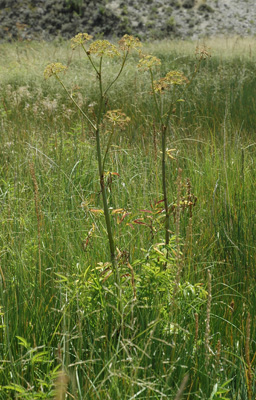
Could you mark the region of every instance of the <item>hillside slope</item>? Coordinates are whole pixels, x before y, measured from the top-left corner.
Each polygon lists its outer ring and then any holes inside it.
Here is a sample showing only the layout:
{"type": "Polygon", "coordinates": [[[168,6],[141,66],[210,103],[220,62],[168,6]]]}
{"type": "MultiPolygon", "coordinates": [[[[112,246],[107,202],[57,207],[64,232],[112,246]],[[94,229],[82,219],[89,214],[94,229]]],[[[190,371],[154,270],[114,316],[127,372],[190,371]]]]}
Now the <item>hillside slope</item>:
{"type": "Polygon", "coordinates": [[[82,31],[90,32],[95,35],[103,35],[108,37],[119,36],[128,33],[136,35],[143,39],[160,39],[165,37],[196,38],[205,36],[222,35],[235,35],[247,36],[256,34],[256,5],[255,0],[144,0],[137,1],[133,0],[12,0],[0,0],[0,41],[19,39],[37,39],[50,40],[57,37],[69,38],[82,31]]]}

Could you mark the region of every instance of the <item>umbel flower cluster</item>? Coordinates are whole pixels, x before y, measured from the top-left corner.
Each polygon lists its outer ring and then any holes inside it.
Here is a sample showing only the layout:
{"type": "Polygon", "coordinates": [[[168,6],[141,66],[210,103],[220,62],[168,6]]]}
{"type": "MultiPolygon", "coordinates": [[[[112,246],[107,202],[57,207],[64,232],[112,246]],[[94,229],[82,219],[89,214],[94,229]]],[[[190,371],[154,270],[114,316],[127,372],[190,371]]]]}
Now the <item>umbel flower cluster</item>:
{"type": "Polygon", "coordinates": [[[44,78],[47,79],[51,77],[52,76],[58,76],[59,73],[64,72],[67,70],[67,67],[60,63],[52,63],[48,65],[47,66],[44,71],[44,78]]]}
{"type": "Polygon", "coordinates": [[[154,81],[154,88],[155,92],[161,93],[168,88],[173,85],[180,85],[189,83],[189,81],[181,72],[177,71],[171,71],[167,73],[165,77],[158,80],[159,81],[154,81]]]}
{"type": "Polygon", "coordinates": [[[142,57],[139,61],[138,68],[145,71],[151,70],[153,68],[161,65],[161,60],[158,58],[152,55],[142,55],[142,57]]]}
{"type": "MultiPolygon", "coordinates": [[[[75,49],[79,46],[81,46],[91,61],[91,56],[94,55],[100,57],[122,57],[125,61],[130,50],[136,50],[140,52],[141,59],[139,61],[138,68],[143,71],[150,71],[152,74],[152,69],[161,66],[161,60],[153,55],[147,54],[143,54],[141,51],[141,43],[139,39],[127,34],[122,37],[117,46],[111,43],[107,40],[98,40],[91,42],[93,37],[87,33],[80,33],[70,40],[72,49],[75,49]]],[[[180,85],[189,83],[188,79],[184,76],[182,72],[176,71],[169,71],[165,77],[153,82],[153,89],[155,93],[162,93],[167,89],[174,85],[180,85]]],[[[44,75],[45,79],[55,76],[59,79],[59,74],[66,71],[68,68],[60,63],[52,63],[45,68],[44,75]]],[[[203,57],[207,55],[205,51],[203,53],[203,57]]],[[[197,53],[199,53],[199,49],[197,49],[197,53]]]]}
{"type": "MultiPolygon", "coordinates": [[[[71,48],[75,49],[80,46],[82,47],[88,56],[95,55],[100,57],[104,57],[103,56],[112,58],[115,57],[127,57],[128,53],[132,50],[139,50],[141,47],[141,43],[139,39],[127,34],[118,42],[118,46],[111,43],[107,40],[97,40],[92,42],[91,41],[93,37],[87,33],[78,33],[75,37],[71,39],[71,48]],[[88,46],[88,42],[91,42],[88,46]]],[[[59,73],[67,71],[67,67],[59,63],[51,63],[46,67],[44,71],[44,76],[46,80],[52,76],[59,77],[59,73]]]]}
{"type": "Polygon", "coordinates": [[[121,113],[123,112],[119,109],[115,110],[111,110],[107,111],[105,117],[113,126],[117,126],[123,129],[130,121],[130,118],[125,115],[127,114],[121,113]]]}
{"type": "Polygon", "coordinates": [[[80,33],[75,36],[75,37],[71,39],[71,45],[72,49],[74,49],[79,46],[84,44],[92,39],[93,37],[87,33],[80,33]]]}

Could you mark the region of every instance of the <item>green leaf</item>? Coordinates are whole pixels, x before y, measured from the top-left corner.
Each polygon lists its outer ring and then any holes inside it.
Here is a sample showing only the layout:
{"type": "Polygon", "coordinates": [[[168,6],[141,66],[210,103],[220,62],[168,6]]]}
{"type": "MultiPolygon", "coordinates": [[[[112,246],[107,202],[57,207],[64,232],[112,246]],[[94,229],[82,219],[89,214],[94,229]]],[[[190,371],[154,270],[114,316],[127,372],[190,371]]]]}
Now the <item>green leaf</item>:
{"type": "Polygon", "coordinates": [[[55,275],[59,278],[61,279],[57,282],[67,282],[68,280],[69,279],[65,276],[59,273],[55,273],[55,275]]]}
{"type": "Polygon", "coordinates": [[[222,388],[229,384],[233,379],[232,377],[231,379],[230,379],[221,385],[221,389],[222,388]]]}
{"type": "Polygon", "coordinates": [[[26,339],[23,338],[19,336],[17,336],[15,337],[19,340],[19,344],[23,346],[24,346],[27,350],[30,346],[26,339]]]}
{"type": "Polygon", "coordinates": [[[38,362],[42,362],[47,361],[48,357],[48,353],[47,351],[43,351],[38,353],[33,356],[31,362],[32,360],[32,363],[38,362]]]}
{"type": "Polygon", "coordinates": [[[19,393],[25,394],[23,393],[25,393],[25,389],[21,386],[16,384],[12,384],[7,386],[2,387],[3,389],[8,390],[13,390],[19,393]]]}
{"type": "Polygon", "coordinates": [[[216,383],[213,388],[213,390],[210,397],[210,400],[212,400],[217,392],[218,388],[218,384],[216,383]]]}

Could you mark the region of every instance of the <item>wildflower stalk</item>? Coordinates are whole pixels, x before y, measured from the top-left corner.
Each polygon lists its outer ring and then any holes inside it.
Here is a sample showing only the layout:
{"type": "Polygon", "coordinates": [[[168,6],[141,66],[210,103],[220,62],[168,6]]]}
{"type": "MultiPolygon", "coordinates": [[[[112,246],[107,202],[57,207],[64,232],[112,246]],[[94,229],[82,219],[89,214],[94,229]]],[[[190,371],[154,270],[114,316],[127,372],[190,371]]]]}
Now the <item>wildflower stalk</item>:
{"type": "Polygon", "coordinates": [[[120,56],[121,54],[117,47],[113,45],[108,41],[104,40],[97,40],[91,43],[88,49],[84,45],[93,38],[86,33],[80,33],[72,39],[72,47],[74,50],[77,46],[81,46],[89,60],[89,61],[97,76],[99,87],[99,100],[97,113],[95,122],[93,122],[74,99],[59,76],[59,73],[64,71],[68,68],[59,63],[51,64],[47,66],[44,72],[45,78],[53,76],[56,78],[79,111],[93,129],[95,133],[98,168],[99,177],[106,227],[108,238],[112,268],[115,277],[115,281],[117,292],[117,297],[118,309],[122,319],[122,295],[118,265],[115,253],[115,246],[111,224],[105,181],[104,170],[105,162],[114,132],[114,125],[120,123],[120,126],[128,122],[129,118],[124,118],[124,114],[120,113],[119,110],[115,110],[109,118],[113,124],[112,129],[104,156],[102,161],[101,138],[101,130],[103,117],[105,113],[106,94],[118,79],[123,71],[129,52],[133,48],[135,49],[140,47],[139,40],[126,34],[119,42],[120,49],[123,53],[123,59],[119,70],[116,76],[108,85],[105,90],[103,86],[102,71],[103,56],[111,57],[120,56]],[[99,65],[96,65],[91,55],[93,54],[99,57],[99,65]]]}
{"type": "Polygon", "coordinates": [[[106,190],[104,178],[104,166],[106,157],[110,143],[107,148],[104,158],[103,163],[102,162],[100,138],[100,128],[102,119],[104,104],[104,96],[102,80],[102,61],[103,57],[101,57],[100,62],[98,78],[99,78],[100,101],[97,119],[96,134],[97,157],[98,163],[98,167],[102,197],[104,213],[107,232],[109,244],[112,267],[115,277],[115,279],[117,294],[118,310],[122,316],[122,294],[120,276],[115,254],[115,247],[112,230],[109,210],[106,190]]]}
{"type": "MultiPolygon", "coordinates": [[[[161,126],[162,136],[162,188],[164,197],[165,215],[165,243],[167,247],[169,243],[169,211],[167,193],[166,172],[166,134],[167,128],[166,124],[161,126]]],[[[167,254],[167,259],[168,257],[168,252],[167,254]]]]}
{"type": "Polygon", "coordinates": [[[102,167],[103,169],[104,170],[106,158],[112,141],[112,139],[114,135],[115,129],[114,131],[114,127],[113,125],[111,131],[109,135],[108,141],[105,152],[103,159],[102,167]]]}
{"type": "MultiPolygon", "coordinates": [[[[120,304],[120,278],[115,256],[115,248],[112,230],[108,205],[106,189],[104,179],[104,165],[106,154],[105,155],[103,164],[102,162],[100,136],[100,127],[104,110],[104,101],[105,93],[103,92],[102,73],[102,67],[103,55],[101,55],[99,65],[99,70],[95,65],[91,57],[90,52],[86,50],[86,49],[83,43],[82,47],[86,54],[93,68],[96,72],[99,83],[99,89],[100,93],[99,106],[97,118],[96,126],[92,123],[85,113],[81,110],[86,119],[91,125],[95,129],[97,155],[99,176],[101,192],[102,193],[103,207],[108,238],[109,244],[111,261],[113,270],[115,274],[115,280],[117,284],[118,288],[118,298],[120,304]]],[[[75,105],[80,109],[77,103],[74,101],[75,105]]]]}
{"type": "Polygon", "coordinates": [[[82,47],[90,62],[98,77],[99,73],[90,55],[90,54],[86,49],[83,43],[82,46],[82,47]]]}
{"type": "MultiPolygon", "coordinates": [[[[111,260],[113,268],[116,269],[115,253],[115,249],[112,231],[108,205],[107,198],[106,189],[104,179],[104,173],[101,155],[100,133],[100,126],[98,122],[97,124],[97,128],[95,133],[96,135],[97,158],[98,160],[98,167],[100,182],[103,204],[105,219],[108,237],[109,243],[111,260]]],[[[100,104],[100,109],[101,109],[102,108],[102,104],[100,104]]]]}
{"type": "Polygon", "coordinates": [[[98,167],[100,180],[100,184],[102,196],[104,213],[108,237],[110,252],[111,261],[113,270],[115,275],[115,280],[117,285],[119,304],[121,304],[120,281],[120,276],[116,260],[115,253],[115,248],[113,236],[112,231],[109,211],[107,197],[106,189],[104,179],[104,173],[102,161],[101,157],[100,134],[99,125],[96,130],[96,141],[97,151],[98,167]]]}
{"type": "MultiPolygon", "coordinates": [[[[163,117],[157,100],[156,93],[154,87],[154,81],[152,69],[150,68],[151,85],[152,89],[153,96],[157,111],[157,113],[159,117],[161,125],[161,129],[162,151],[162,189],[164,198],[165,216],[165,243],[167,247],[169,243],[169,212],[167,192],[166,173],[166,141],[168,122],[169,124],[170,113],[171,107],[168,114],[168,121],[163,122],[163,117]]],[[[168,257],[168,253],[167,254],[167,259],[168,257]]],[[[167,251],[168,252],[168,248],[167,251]]]]}
{"type": "Polygon", "coordinates": [[[106,95],[109,90],[114,84],[117,81],[121,74],[125,65],[129,52],[128,50],[127,50],[124,55],[122,64],[119,71],[114,79],[108,86],[105,90],[104,92],[104,96],[106,95]]]}
{"type": "Polygon", "coordinates": [[[106,190],[104,180],[104,170],[101,156],[100,133],[100,126],[103,112],[104,102],[104,98],[102,84],[101,65],[102,67],[102,56],[100,62],[100,67],[98,73],[100,92],[100,101],[96,125],[92,122],[77,103],[57,74],[56,77],[57,79],[62,86],[69,97],[81,113],[86,119],[94,130],[95,131],[97,155],[99,176],[101,192],[102,193],[103,207],[108,238],[110,250],[110,254],[112,266],[116,276],[116,282],[119,287],[120,283],[120,279],[116,261],[115,258],[115,248],[113,236],[112,231],[109,211],[106,190]]]}
{"type": "Polygon", "coordinates": [[[63,82],[59,77],[60,76],[56,75],[56,78],[61,85],[64,89],[68,96],[80,112],[82,115],[87,121],[92,128],[96,131],[97,128],[96,127],[90,119],[84,112],[75,100],[66,87],[63,82]]]}
{"type": "MultiPolygon", "coordinates": [[[[168,248],[170,237],[170,215],[168,203],[167,185],[166,176],[166,153],[167,131],[172,111],[173,106],[173,102],[171,102],[165,121],[163,117],[162,111],[159,106],[157,98],[155,89],[153,73],[152,68],[149,69],[150,73],[152,92],[157,112],[158,116],[160,120],[161,128],[161,135],[162,157],[162,189],[164,198],[165,218],[165,243],[167,252],[166,257],[168,260],[168,248]]],[[[166,263],[163,267],[166,268],[166,263]]]]}
{"type": "MultiPolygon", "coordinates": [[[[175,99],[175,89],[177,85],[185,85],[186,90],[187,89],[198,72],[202,61],[209,57],[210,55],[205,47],[203,49],[197,48],[196,51],[198,62],[195,67],[195,69],[190,81],[179,71],[169,71],[164,78],[154,81],[153,68],[161,65],[161,61],[157,57],[150,55],[143,55],[138,65],[139,68],[145,71],[149,71],[150,74],[152,93],[157,112],[157,115],[160,121],[162,145],[162,189],[164,198],[165,218],[165,243],[167,251],[167,260],[168,258],[168,248],[170,236],[169,224],[170,214],[168,204],[166,172],[166,153],[167,149],[166,145],[167,141],[167,133],[170,123],[171,116],[173,113],[173,106],[176,101],[183,101],[175,99]],[[172,100],[167,110],[167,114],[164,115],[163,104],[159,105],[157,94],[162,94],[172,87],[172,100]]],[[[167,264],[163,267],[166,268],[167,264]]]]}

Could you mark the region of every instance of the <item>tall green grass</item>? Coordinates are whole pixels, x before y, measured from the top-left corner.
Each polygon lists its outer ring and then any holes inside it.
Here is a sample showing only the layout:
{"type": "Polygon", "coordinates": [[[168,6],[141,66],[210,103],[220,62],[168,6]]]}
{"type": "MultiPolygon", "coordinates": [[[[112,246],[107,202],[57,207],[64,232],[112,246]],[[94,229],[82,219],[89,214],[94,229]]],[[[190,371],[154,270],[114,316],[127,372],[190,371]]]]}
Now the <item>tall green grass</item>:
{"type": "MultiPolygon", "coordinates": [[[[1,315],[0,375],[0,399],[72,398],[79,399],[159,399],[167,398],[202,399],[253,399],[255,395],[255,235],[255,112],[254,108],[255,72],[254,42],[231,41],[210,43],[212,55],[201,67],[183,102],[178,103],[167,145],[176,159],[167,163],[168,191],[171,213],[169,256],[167,261],[164,243],[164,218],[161,187],[161,138],[157,128],[157,115],[150,91],[149,76],[137,71],[138,57],[131,57],[119,82],[111,91],[108,105],[110,109],[121,108],[131,119],[131,124],[116,137],[107,160],[106,171],[118,173],[109,180],[108,195],[110,210],[122,209],[111,216],[121,275],[124,309],[120,319],[116,305],[116,292],[110,270],[106,233],[97,176],[97,163],[93,134],[56,82],[43,81],[43,70],[48,62],[54,61],[69,65],[69,71],[64,77],[66,85],[74,91],[81,106],[93,114],[97,82],[88,71],[88,65],[82,53],[72,53],[68,44],[56,42],[52,44],[28,43],[1,45],[0,78],[1,101],[0,194],[1,223],[0,240],[0,308],[1,315]],[[194,207],[181,206],[179,219],[175,204],[188,200],[190,184],[194,207]],[[178,395],[182,383],[186,383],[182,394],[178,395]],[[39,282],[39,264],[41,268],[41,290],[39,282]],[[167,263],[166,272],[161,268],[167,263]]],[[[192,76],[195,65],[194,51],[197,43],[163,42],[144,46],[162,60],[159,76],[164,76],[170,69],[183,71],[186,76],[192,76]]],[[[114,60],[104,66],[105,78],[111,80],[118,68],[114,60]]]]}

